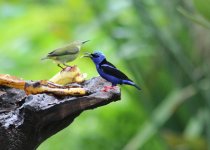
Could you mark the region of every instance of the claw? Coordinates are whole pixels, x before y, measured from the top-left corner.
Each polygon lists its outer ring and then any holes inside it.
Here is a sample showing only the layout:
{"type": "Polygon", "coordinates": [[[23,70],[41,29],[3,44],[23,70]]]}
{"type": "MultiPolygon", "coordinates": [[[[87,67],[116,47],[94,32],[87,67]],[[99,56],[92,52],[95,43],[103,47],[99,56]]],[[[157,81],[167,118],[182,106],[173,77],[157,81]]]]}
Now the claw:
{"type": "Polygon", "coordinates": [[[102,92],[108,92],[110,90],[115,89],[116,86],[104,86],[104,89],[103,87],[102,92]]]}
{"type": "Polygon", "coordinates": [[[65,69],[59,64],[56,65],[62,69],[65,69]]]}

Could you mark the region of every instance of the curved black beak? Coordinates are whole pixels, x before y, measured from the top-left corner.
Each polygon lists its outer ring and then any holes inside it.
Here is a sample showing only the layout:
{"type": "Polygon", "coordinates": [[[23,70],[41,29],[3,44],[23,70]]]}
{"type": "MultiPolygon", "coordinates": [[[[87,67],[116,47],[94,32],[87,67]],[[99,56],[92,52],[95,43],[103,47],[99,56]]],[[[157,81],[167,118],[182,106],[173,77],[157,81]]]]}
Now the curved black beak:
{"type": "Polygon", "coordinates": [[[91,53],[87,52],[86,51],[82,57],[83,59],[83,57],[87,57],[92,58],[93,57],[91,53]]]}
{"type": "Polygon", "coordinates": [[[87,41],[83,41],[82,44],[84,44],[89,41],[91,40],[85,40],[87,41]]]}

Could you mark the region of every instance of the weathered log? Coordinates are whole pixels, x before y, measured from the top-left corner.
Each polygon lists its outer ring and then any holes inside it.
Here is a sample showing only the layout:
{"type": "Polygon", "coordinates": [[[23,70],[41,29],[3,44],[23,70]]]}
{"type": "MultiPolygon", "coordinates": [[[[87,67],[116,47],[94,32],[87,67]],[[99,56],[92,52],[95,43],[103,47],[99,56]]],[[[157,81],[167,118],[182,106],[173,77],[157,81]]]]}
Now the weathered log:
{"type": "Polygon", "coordinates": [[[111,84],[100,77],[96,77],[84,82],[79,85],[89,91],[89,94],[84,96],[58,96],[46,94],[26,95],[24,91],[19,89],[11,88],[4,86],[0,86],[0,150],[33,150],[37,148],[42,142],[54,134],[71,124],[76,117],[85,110],[96,108],[107,104],[111,102],[116,101],[120,99],[120,91],[119,87],[107,92],[102,92],[103,87],[111,84]]]}

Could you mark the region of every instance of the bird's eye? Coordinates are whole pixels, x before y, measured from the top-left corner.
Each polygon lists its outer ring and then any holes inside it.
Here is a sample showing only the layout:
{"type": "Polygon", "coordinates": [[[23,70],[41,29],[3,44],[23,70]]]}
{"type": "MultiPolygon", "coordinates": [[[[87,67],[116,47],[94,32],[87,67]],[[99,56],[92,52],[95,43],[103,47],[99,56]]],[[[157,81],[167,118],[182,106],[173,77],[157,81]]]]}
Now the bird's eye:
{"type": "Polygon", "coordinates": [[[99,57],[99,55],[97,54],[93,54],[91,55],[95,58],[99,57]]]}

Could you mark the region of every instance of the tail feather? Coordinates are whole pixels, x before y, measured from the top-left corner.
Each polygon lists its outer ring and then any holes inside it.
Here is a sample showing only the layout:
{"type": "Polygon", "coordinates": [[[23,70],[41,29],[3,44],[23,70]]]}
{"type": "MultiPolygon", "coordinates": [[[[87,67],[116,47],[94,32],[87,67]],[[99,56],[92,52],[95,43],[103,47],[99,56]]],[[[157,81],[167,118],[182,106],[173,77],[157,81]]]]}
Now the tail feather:
{"type": "Polygon", "coordinates": [[[49,59],[47,58],[49,57],[45,57],[41,58],[41,60],[49,59]]]}
{"type": "Polygon", "coordinates": [[[134,84],[132,85],[137,88],[138,90],[142,90],[141,89],[138,85],[134,84]]]}
{"type": "Polygon", "coordinates": [[[133,82],[129,80],[123,80],[123,84],[126,84],[131,85],[135,87],[139,90],[141,90],[141,88],[133,82]]]}

